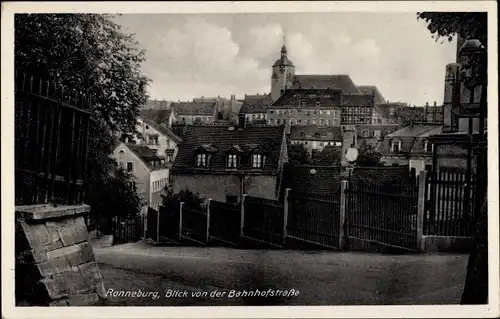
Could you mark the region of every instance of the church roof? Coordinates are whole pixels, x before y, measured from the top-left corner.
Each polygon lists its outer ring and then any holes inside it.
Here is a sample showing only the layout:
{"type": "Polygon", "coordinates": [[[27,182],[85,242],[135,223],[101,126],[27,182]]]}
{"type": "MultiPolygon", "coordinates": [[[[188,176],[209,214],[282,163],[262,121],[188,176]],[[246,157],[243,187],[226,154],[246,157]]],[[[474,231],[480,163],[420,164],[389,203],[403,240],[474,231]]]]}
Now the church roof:
{"type": "Polygon", "coordinates": [[[326,89],[288,89],[273,103],[273,107],[340,107],[342,104],[342,93],[340,90],[326,89]]]}
{"type": "Polygon", "coordinates": [[[291,66],[293,67],[294,65],[292,61],[285,56],[275,61],[276,62],[272,65],[275,66],[281,66],[279,65],[291,66]]]}
{"type": "Polygon", "coordinates": [[[343,93],[361,93],[357,86],[353,82],[349,75],[295,75],[293,82],[293,88],[313,89],[339,89],[343,91],[343,93]]]}

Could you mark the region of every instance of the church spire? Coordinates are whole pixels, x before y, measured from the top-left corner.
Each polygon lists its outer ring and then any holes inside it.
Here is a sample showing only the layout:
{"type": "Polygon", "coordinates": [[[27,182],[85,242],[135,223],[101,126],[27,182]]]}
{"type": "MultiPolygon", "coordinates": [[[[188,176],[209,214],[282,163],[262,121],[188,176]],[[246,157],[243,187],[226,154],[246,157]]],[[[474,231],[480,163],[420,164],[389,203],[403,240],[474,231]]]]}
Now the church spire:
{"type": "Polygon", "coordinates": [[[281,57],[283,58],[287,57],[286,40],[286,35],[284,32],[283,37],[283,45],[281,49],[281,57]]]}

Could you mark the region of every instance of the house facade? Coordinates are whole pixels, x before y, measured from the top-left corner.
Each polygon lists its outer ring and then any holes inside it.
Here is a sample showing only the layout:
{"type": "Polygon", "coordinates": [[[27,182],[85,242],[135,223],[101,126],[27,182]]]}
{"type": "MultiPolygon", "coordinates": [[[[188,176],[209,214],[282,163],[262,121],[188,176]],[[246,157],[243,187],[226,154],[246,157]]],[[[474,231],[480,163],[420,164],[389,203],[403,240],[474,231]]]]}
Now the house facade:
{"type": "Polygon", "coordinates": [[[284,127],[258,126],[247,126],[243,124],[238,127],[234,126],[195,126],[189,127],[185,135],[172,169],[172,186],[175,193],[187,189],[195,193],[199,193],[203,198],[234,203],[240,201],[243,194],[271,199],[278,199],[282,185],[282,168],[287,159],[286,137],[284,127]]]}
{"type": "Polygon", "coordinates": [[[195,124],[212,124],[218,117],[218,105],[216,101],[215,102],[211,101],[212,102],[175,102],[171,104],[171,106],[174,112],[176,123],[188,125],[195,124]]]}
{"type": "Polygon", "coordinates": [[[147,118],[143,117],[139,117],[137,120],[136,130],[139,134],[133,137],[128,138],[123,142],[141,145],[145,145],[156,152],[156,156],[163,158],[168,163],[173,163],[178,151],[178,146],[181,142],[183,140],[170,129],[147,118]]]}
{"type": "Polygon", "coordinates": [[[388,166],[404,166],[408,165],[410,168],[415,168],[417,174],[424,170],[431,171],[432,165],[433,144],[430,139],[430,136],[441,130],[443,126],[437,125],[417,125],[413,126],[407,126],[385,136],[380,146],[380,150],[382,154],[382,160],[388,166]]]}
{"type": "MultiPolygon", "coordinates": [[[[112,152],[112,157],[117,162],[120,167],[132,175],[132,181],[135,185],[138,193],[145,202],[146,206],[158,210],[161,203],[164,187],[169,184],[169,173],[171,164],[166,163],[164,158],[157,156],[156,152],[145,145],[141,145],[119,142],[117,142],[112,152]]],[[[143,208],[142,213],[147,212],[143,208]]]]}
{"type": "Polygon", "coordinates": [[[341,116],[342,110],[341,106],[342,100],[342,93],[340,90],[316,89],[291,89],[285,91],[278,100],[273,103],[267,110],[267,120],[269,125],[290,125],[307,126],[311,125],[335,127],[341,125],[341,116]]]}
{"type": "Polygon", "coordinates": [[[340,127],[323,127],[311,125],[309,126],[292,126],[290,129],[290,134],[289,138],[291,144],[301,144],[311,153],[314,151],[322,151],[324,148],[329,146],[338,149],[338,152],[341,152],[343,143],[343,136],[340,127]]]}
{"type": "Polygon", "coordinates": [[[244,115],[246,123],[255,124],[266,124],[268,116],[267,115],[267,110],[272,104],[271,94],[265,94],[261,95],[257,94],[258,95],[246,95],[239,111],[239,114],[244,115]]]}

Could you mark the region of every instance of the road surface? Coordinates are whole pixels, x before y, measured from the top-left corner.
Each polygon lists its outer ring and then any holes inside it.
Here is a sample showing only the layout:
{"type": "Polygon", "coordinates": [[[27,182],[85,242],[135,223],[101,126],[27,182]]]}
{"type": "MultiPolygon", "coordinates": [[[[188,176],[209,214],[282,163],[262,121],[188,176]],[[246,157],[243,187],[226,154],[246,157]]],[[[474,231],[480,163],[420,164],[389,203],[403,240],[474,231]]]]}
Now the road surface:
{"type": "Polygon", "coordinates": [[[279,250],[246,250],[222,248],[173,247],[155,247],[142,243],[137,243],[105,248],[95,248],[96,258],[100,266],[106,290],[110,293],[103,305],[155,306],[250,305],[390,305],[431,304],[458,304],[465,279],[468,256],[463,254],[434,254],[388,255],[368,253],[319,251],[310,252],[279,250]],[[241,297],[236,293],[254,291],[254,296],[241,297]],[[267,296],[256,297],[256,289],[267,292],[267,296]],[[134,296],[120,296],[120,291],[131,293],[137,291],[134,296]],[[195,297],[194,292],[207,292],[207,296],[195,297]],[[282,296],[284,291],[291,295],[282,296]],[[157,297],[153,297],[153,292],[157,292],[157,297]],[[136,296],[140,289],[142,295],[136,296]],[[165,296],[170,289],[170,296],[165,296]],[[142,296],[147,291],[150,295],[142,296]]]}

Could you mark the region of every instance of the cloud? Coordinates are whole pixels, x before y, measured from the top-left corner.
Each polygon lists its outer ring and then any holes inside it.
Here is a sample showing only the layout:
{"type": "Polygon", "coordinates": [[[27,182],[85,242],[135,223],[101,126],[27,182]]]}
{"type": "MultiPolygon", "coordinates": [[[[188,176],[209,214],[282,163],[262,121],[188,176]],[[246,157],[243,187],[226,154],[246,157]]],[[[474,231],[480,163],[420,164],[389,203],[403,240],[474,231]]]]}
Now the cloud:
{"type": "Polygon", "coordinates": [[[376,85],[388,100],[401,100],[419,104],[436,100],[441,103],[443,94],[444,66],[455,58],[453,44],[436,44],[423,24],[415,20],[412,14],[383,14],[333,13],[320,15],[308,14],[253,14],[161,15],[124,15],[119,18],[120,23],[136,34],[136,38],[147,51],[147,60],[142,69],[153,81],[149,88],[151,97],[187,100],[200,95],[211,96],[236,94],[240,99],[246,94],[270,92],[271,66],[280,55],[282,36],[285,32],[289,58],[295,63],[297,74],[349,74],[357,85],[376,85]],[[361,18],[365,23],[354,23],[361,18]]]}

